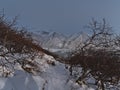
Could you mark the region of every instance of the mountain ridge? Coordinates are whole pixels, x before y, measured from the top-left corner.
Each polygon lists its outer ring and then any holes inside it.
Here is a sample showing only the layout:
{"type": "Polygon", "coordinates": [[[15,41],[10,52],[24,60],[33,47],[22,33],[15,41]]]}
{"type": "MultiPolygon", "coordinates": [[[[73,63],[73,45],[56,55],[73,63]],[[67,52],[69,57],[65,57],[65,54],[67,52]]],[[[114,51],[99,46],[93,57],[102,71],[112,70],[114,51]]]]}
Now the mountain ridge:
{"type": "Polygon", "coordinates": [[[78,33],[72,34],[68,36],[57,32],[42,31],[38,31],[40,32],[33,32],[32,35],[33,39],[43,47],[45,48],[49,48],[64,49],[74,49],[84,42],[88,37],[87,33],[80,32],[78,33]]]}

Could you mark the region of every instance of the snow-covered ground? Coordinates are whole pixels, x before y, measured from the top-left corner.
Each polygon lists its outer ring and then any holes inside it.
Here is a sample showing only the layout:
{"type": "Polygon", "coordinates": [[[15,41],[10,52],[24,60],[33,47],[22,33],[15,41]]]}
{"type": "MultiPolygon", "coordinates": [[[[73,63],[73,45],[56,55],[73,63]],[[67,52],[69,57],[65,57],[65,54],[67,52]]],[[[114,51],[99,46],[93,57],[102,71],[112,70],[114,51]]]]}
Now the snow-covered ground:
{"type": "Polygon", "coordinates": [[[17,67],[13,76],[5,78],[1,77],[0,80],[0,90],[93,90],[95,89],[89,88],[85,85],[81,86],[76,83],[74,79],[70,77],[68,70],[66,69],[65,68],[64,64],[60,63],[57,61],[56,61],[50,56],[45,55],[43,58],[44,59],[41,59],[37,57],[36,60],[39,62],[41,71],[40,73],[35,75],[28,73],[17,67]],[[55,62],[55,65],[50,64],[50,61],[55,62]]]}

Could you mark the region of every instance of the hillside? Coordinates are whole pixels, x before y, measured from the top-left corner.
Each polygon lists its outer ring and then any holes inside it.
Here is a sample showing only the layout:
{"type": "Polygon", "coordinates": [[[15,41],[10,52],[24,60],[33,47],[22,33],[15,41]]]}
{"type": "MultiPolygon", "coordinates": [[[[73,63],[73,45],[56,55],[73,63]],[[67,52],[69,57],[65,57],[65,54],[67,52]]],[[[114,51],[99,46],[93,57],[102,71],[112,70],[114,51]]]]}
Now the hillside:
{"type": "Polygon", "coordinates": [[[64,64],[57,62],[59,61],[54,60],[54,58],[50,56],[46,55],[41,59],[37,57],[36,58],[35,60],[38,62],[39,62],[39,68],[41,72],[40,73],[36,73],[36,75],[33,75],[30,73],[25,72],[23,69],[18,66],[17,65],[14,73],[13,76],[12,76],[5,78],[1,77],[0,80],[0,90],[74,90],[72,89],[77,90],[95,90],[91,88],[88,88],[86,85],[80,86],[76,83],[75,84],[75,79],[69,75],[69,71],[66,69],[65,68],[64,64]],[[53,62],[56,64],[54,65],[53,65],[49,62],[53,62]]]}

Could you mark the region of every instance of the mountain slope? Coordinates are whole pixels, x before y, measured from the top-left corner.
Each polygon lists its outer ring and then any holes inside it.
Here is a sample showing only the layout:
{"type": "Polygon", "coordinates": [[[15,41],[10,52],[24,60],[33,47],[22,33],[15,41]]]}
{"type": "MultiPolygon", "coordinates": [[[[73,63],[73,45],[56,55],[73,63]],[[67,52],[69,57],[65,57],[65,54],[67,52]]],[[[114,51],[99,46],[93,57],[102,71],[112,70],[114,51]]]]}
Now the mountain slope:
{"type": "Polygon", "coordinates": [[[42,31],[40,32],[40,31],[36,33],[35,31],[32,35],[36,42],[38,42],[42,47],[46,48],[50,48],[51,49],[52,48],[61,49],[65,48],[63,49],[74,49],[83,43],[88,37],[89,36],[85,33],[79,33],[73,34],[69,36],[66,36],[60,33],[52,32],[42,31]]]}
{"type": "Polygon", "coordinates": [[[64,45],[65,39],[66,41],[66,36],[63,35],[59,33],[53,32],[42,31],[40,32],[36,32],[38,33],[34,32],[32,35],[33,37],[36,41],[37,42],[41,45],[46,48],[62,48],[64,45]]]}

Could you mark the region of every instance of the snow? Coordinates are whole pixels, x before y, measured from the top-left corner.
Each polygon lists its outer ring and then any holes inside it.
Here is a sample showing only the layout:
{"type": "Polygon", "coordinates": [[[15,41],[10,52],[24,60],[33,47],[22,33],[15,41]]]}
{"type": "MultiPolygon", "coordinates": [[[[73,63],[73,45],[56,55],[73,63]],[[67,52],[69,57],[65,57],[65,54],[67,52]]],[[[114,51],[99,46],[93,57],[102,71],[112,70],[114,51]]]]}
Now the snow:
{"type": "Polygon", "coordinates": [[[59,49],[57,48],[62,49],[68,49],[72,50],[77,49],[75,48],[82,44],[83,46],[84,40],[85,42],[87,38],[88,40],[88,34],[87,33],[83,33],[83,32],[73,34],[69,36],[70,35],[64,35],[60,33],[55,32],[43,31],[41,32],[33,32],[32,36],[33,38],[36,42],[37,43],[38,43],[43,47],[48,48],[52,48],[59,49]]]}
{"type": "Polygon", "coordinates": [[[13,76],[5,78],[1,77],[0,80],[0,90],[93,90],[95,89],[89,88],[85,85],[83,85],[81,86],[76,83],[75,84],[75,80],[71,78],[67,69],[66,70],[64,64],[60,63],[59,62],[54,60],[53,57],[46,55],[42,58],[44,59],[40,59],[38,56],[36,59],[40,64],[40,66],[41,70],[42,70],[40,74],[36,75],[31,74],[24,71],[20,68],[19,70],[17,66],[17,69],[15,71],[13,76]],[[55,62],[55,66],[53,66],[47,63],[48,60],[53,61],[55,62]]]}

